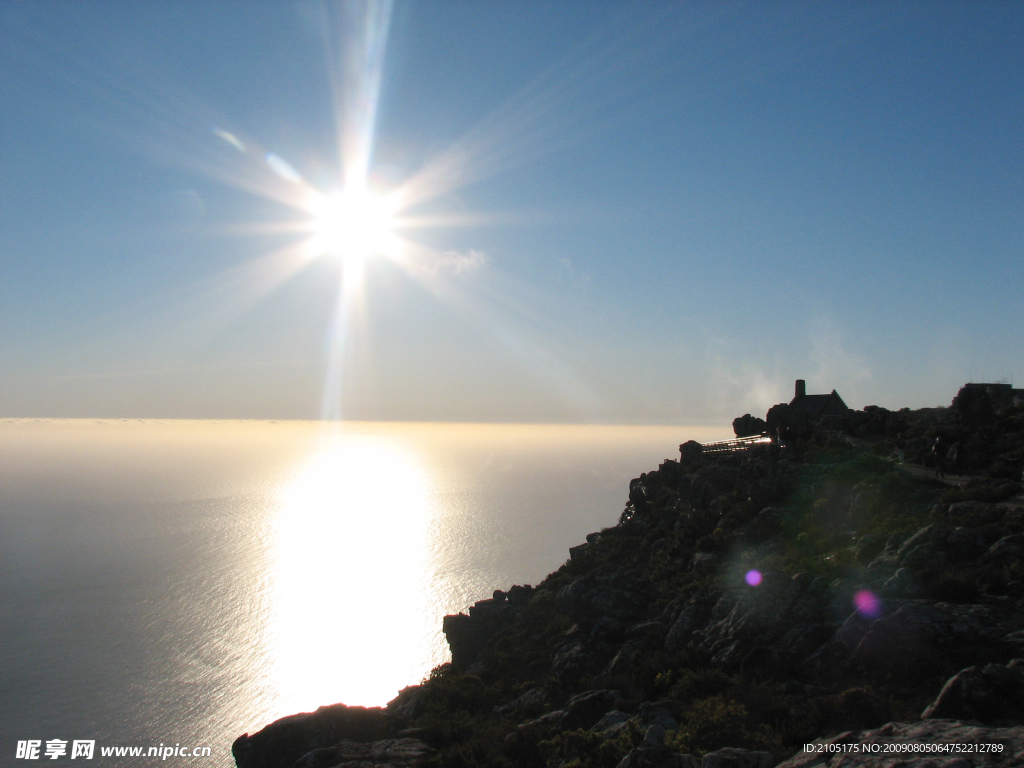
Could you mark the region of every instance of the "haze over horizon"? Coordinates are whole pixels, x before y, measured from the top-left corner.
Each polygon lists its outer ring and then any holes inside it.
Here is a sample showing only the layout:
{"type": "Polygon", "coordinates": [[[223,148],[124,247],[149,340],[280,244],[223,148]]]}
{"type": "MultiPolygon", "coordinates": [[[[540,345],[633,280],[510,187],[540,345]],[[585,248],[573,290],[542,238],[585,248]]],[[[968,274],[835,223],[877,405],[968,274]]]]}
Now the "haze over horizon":
{"type": "Polygon", "coordinates": [[[1016,314],[1024,268],[1024,6],[1019,3],[566,3],[284,2],[111,2],[0,4],[0,417],[225,418],[467,422],[716,423],[790,399],[796,377],[816,393],[836,388],[852,408],[945,405],[967,380],[1021,380],[1024,343],[1016,314]]]}

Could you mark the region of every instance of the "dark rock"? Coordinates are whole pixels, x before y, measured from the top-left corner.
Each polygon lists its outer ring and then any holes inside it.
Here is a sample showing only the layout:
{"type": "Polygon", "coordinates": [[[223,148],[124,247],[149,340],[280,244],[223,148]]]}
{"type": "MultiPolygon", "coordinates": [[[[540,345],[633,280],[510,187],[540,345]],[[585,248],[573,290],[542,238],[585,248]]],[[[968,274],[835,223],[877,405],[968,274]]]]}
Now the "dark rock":
{"type": "Polygon", "coordinates": [[[904,598],[914,598],[920,596],[922,589],[917,579],[909,568],[901,567],[883,584],[879,591],[883,597],[904,598]]]}
{"type": "Polygon", "coordinates": [[[627,713],[617,710],[612,710],[604,714],[599,721],[591,727],[591,731],[609,733],[618,726],[625,723],[630,720],[632,716],[627,713]]]}
{"type": "Polygon", "coordinates": [[[656,725],[660,727],[665,731],[671,731],[678,728],[678,722],[673,716],[669,709],[659,703],[644,702],[638,707],[637,717],[642,724],[646,726],[656,725]]]}
{"type": "Polygon", "coordinates": [[[565,707],[566,712],[563,727],[570,730],[582,728],[587,729],[591,728],[602,716],[621,702],[623,697],[619,691],[609,690],[596,690],[584,692],[570,698],[565,707]]]}
{"type": "Polygon", "coordinates": [[[963,658],[996,658],[1003,652],[1005,635],[1022,627],[1024,618],[1015,611],[990,605],[937,603],[925,600],[890,600],[885,603],[886,614],[873,620],[856,613],[852,614],[835,634],[833,642],[839,646],[835,653],[821,648],[820,659],[843,660],[854,668],[865,670],[874,675],[899,677],[903,675],[920,676],[927,670],[938,671],[963,658]]]}
{"type": "Polygon", "coordinates": [[[655,620],[636,624],[628,628],[626,632],[627,639],[635,643],[638,647],[650,650],[656,649],[663,646],[667,628],[663,622],[655,620]]]}
{"type": "Polygon", "coordinates": [[[636,478],[630,481],[628,498],[629,502],[633,507],[636,513],[641,514],[645,513],[649,508],[647,489],[644,483],[645,475],[643,475],[639,478],[636,478]]]}
{"type": "Polygon", "coordinates": [[[332,746],[343,740],[366,742],[376,741],[385,737],[390,723],[390,716],[382,708],[348,707],[342,703],[318,708],[315,712],[292,715],[273,722],[251,736],[245,734],[237,738],[231,748],[238,768],[291,768],[300,757],[315,749],[332,746]]]}
{"type": "Polygon", "coordinates": [[[424,691],[422,685],[414,685],[401,689],[395,699],[387,703],[386,712],[396,718],[403,719],[409,719],[417,716],[421,711],[424,691]]]}
{"type": "Polygon", "coordinates": [[[1024,534],[1013,534],[1002,538],[992,545],[984,556],[984,561],[992,563],[1007,563],[1020,560],[1024,554],[1024,534]]]}
{"type": "Polygon", "coordinates": [[[974,527],[958,526],[946,537],[945,550],[948,558],[953,562],[961,562],[975,559],[983,554],[988,548],[988,543],[984,536],[974,527]]]}
{"type": "Polygon", "coordinates": [[[822,640],[818,627],[824,609],[817,596],[806,588],[802,582],[775,572],[764,573],[760,586],[732,591],[723,595],[713,607],[709,621],[703,628],[692,632],[691,643],[710,657],[714,664],[734,668],[755,656],[763,657],[760,663],[772,663],[787,667],[806,657],[822,640]]]}
{"type": "Polygon", "coordinates": [[[569,550],[570,560],[575,560],[583,554],[586,550],[589,544],[585,543],[570,548],[569,550]]]}
{"type": "Polygon", "coordinates": [[[671,651],[680,650],[688,643],[694,631],[705,624],[711,609],[711,603],[708,595],[698,594],[691,597],[678,613],[665,638],[665,649],[671,651]]]}
{"type": "Polygon", "coordinates": [[[530,721],[518,725],[515,736],[521,739],[536,741],[562,729],[566,714],[566,710],[554,710],[530,721]]]}
{"type": "Polygon", "coordinates": [[[530,716],[538,714],[547,704],[547,696],[543,688],[535,687],[526,691],[510,703],[494,707],[494,713],[500,716],[523,715],[530,716]]]}
{"type": "Polygon", "coordinates": [[[426,764],[428,760],[436,754],[434,750],[420,740],[412,738],[400,738],[377,741],[369,744],[342,741],[334,746],[316,749],[302,756],[291,768],[417,768],[426,764]]]}
{"type": "Polygon", "coordinates": [[[691,466],[695,463],[700,461],[703,453],[703,446],[697,441],[691,440],[684,443],[679,446],[680,452],[680,464],[684,467],[691,466]]]}
{"type": "Polygon", "coordinates": [[[691,755],[680,755],[672,752],[664,745],[665,729],[658,725],[651,725],[647,730],[642,744],[629,752],[619,764],[617,768],[697,768],[697,760],[691,755]]]}
{"type": "Polygon", "coordinates": [[[766,423],[763,419],[755,417],[748,413],[733,420],[732,425],[735,434],[737,438],[761,435],[765,433],[767,429],[766,423]]]}
{"type": "Polygon", "coordinates": [[[903,560],[910,552],[923,545],[930,544],[935,544],[944,541],[949,531],[947,527],[939,524],[931,524],[920,529],[900,545],[897,551],[897,555],[903,560]]]}
{"type": "Polygon", "coordinates": [[[763,751],[754,751],[737,748],[723,748],[706,754],[702,762],[702,768],[772,768],[776,762],[771,753],[763,751]]]}
{"type": "Polygon", "coordinates": [[[487,599],[478,601],[469,608],[469,616],[475,619],[482,619],[486,620],[499,618],[507,614],[510,606],[505,602],[504,597],[500,600],[496,599],[487,599]]]}
{"type": "Polygon", "coordinates": [[[922,712],[922,718],[945,718],[975,720],[987,723],[1018,721],[1024,719],[1024,660],[1016,659],[1008,665],[988,664],[983,667],[973,666],[962,670],[946,682],[935,701],[922,712]]]}
{"type": "Polygon", "coordinates": [[[473,663],[490,635],[479,622],[474,622],[470,616],[461,614],[448,615],[443,618],[442,629],[451,650],[453,667],[464,669],[473,663]]]}
{"type": "Polygon", "coordinates": [[[573,637],[555,649],[552,664],[556,678],[562,685],[573,686],[583,679],[598,673],[609,661],[610,647],[597,641],[573,637]]]}
{"type": "Polygon", "coordinates": [[[976,501],[967,501],[950,504],[944,516],[955,525],[979,526],[993,524],[999,522],[1004,514],[1004,510],[994,504],[976,501]]]}
{"type": "Polygon", "coordinates": [[[581,626],[588,627],[598,625],[611,632],[623,632],[642,614],[646,596],[643,587],[618,574],[614,573],[597,577],[584,576],[563,588],[556,594],[556,603],[559,608],[581,626]]]}
{"type": "Polygon", "coordinates": [[[609,677],[620,674],[627,674],[649,656],[649,652],[638,641],[630,640],[624,643],[603,672],[604,676],[609,677]]]}
{"type": "Polygon", "coordinates": [[[773,507],[765,507],[755,517],[737,531],[737,537],[745,542],[754,544],[762,542],[780,533],[782,529],[781,511],[773,507]]]}
{"type": "Polygon", "coordinates": [[[533,593],[533,587],[530,585],[514,585],[507,591],[506,596],[507,601],[514,606],[522,605],[529,601],[533,593]]]}
{"type": "Polygon", "coordinates": [[[714,568],[719,563],[719,558],[715,553],[702,552],[698,552],[693,555],[692,566],[696,571],[708,571],[714,568]]]}
{"type": "Polygon", "coordinates": [[[928,542],[919,545],[908,551],[903,555],[901,562],[901,570],[905,568],[914,571],[930,571],[940,568],[944,565],[945,558],[943,552],[935,542],[928,542]]]}
{"type": "Polygon", "coordinates": [[[884,534],[875,534],[866,534],[858,540],[854,548],[854,554],[858,561],[862,563],[870,563],[884,549],[887,538],[884,534]]]}

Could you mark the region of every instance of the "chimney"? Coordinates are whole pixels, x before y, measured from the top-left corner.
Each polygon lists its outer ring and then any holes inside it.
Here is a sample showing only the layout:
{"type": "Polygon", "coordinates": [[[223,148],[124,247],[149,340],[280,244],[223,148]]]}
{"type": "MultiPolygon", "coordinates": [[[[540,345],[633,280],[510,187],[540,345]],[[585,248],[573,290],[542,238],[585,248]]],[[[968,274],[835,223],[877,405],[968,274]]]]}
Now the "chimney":
{"type": "Polygon", "coordinates": [[[806,394],[806,389],[805,380],[801,379],[797,379],[795,383],[795,399],[803,398],[806,394]]]}

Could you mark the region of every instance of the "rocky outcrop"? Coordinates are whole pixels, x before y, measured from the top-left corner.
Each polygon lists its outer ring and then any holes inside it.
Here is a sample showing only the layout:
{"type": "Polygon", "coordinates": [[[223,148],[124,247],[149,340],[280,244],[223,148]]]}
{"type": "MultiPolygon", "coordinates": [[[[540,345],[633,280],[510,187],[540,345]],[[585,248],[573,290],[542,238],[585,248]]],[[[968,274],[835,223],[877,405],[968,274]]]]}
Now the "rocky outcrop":
{"type": "MultiPolygon", "coordinates": [[[[826,593],[810,589],[810,579],[802,576],[788,577],[780,573],[769,572],[762,575],[757,589],[731,591],[721,596],[710,611],[707,624],[689,633],[690,644],[707,654],[715,664],[724,668],[736,668],[754,656],[771,660],[777,666],[791,666],[804,659],[835,631],[834,625],[822,619],[828,618],[826,593]]],[[[681,633],[680,621],[686,621],[690,618],[684,614],[672,628],[677,638],[681,633]]]]}
{"type": "Polygon", "coordinates": [[[237,738],[232,746],[232,754],[239,768],[292,768],[298,759],[312,751],[333,746],[343,741],[372,742],[383,738],[389,733],[390,717],[382,708],[368,708],[336,704],[318,708],[315,712],[298,714],[279,719],[252,735],[245,734],[237,738]]]}
{"type": "Polygon", "coordinates": [[[874,618],[854,611],[836,632],[832,640],[817,651],[808,661],[807,668],[824,676],[828,669],[837,670],[843,668],[862,671],[878,679],[901,678],[926,675],[965,658],[997,658],[1008,652],[1014,642],[1010,636],[1024,625],[1024,617],[1011,603],[959,605],[925,600],[890,600],[885,602],[885,613],[874,618]]]}
{"type": "Polygon", "coordinates": [[[531,585],[514,585],[506,592],[499,590],[494,591],[491,599],[481,600],[470,606],[468,615],[460,613],[443,617],[442,627],[452,653],[452,663],[455,668],[464,669],[472,665],[482,651],[488,644],[519,612],[529,601],[534,590],[531,585]]]}
{"type": "Polygon", "coordinates": [[[819,739],[797,754],[779,764],[777,768],[871,768],[996,768],[1018,768],[1024,764],[1024,726],[997,728],[978,726],[955,720],[926,720],[919,722],[892,722],[876,729],[865,731],[848,731],[828,739],[819,739]]]}
{"type": "Polygon", "coordinates": [[[514,586],[443,620],[453,661],[434,670],[422,684],[405,688],[385,710],[338,706],[284,719],[237,741],[233,749],[239,768],[273,768],[442,764],[645,768],[768,768],[804,740],[841,732],[816,752],[793,755],[785,765],[964,767],[1024,765],[1019,721],[1024,718],[1024,668],[1024,619],[1024,509],[1019,486],[1005,481],[1024,461],[1024,407],[986,418],[982,435],[950,409],[890,412],[877,407],[810,421],[777,410],[770,420],[785,428],[786,446],[762,445],[740,453],[705,453],[699,443],[683,443],[679,457],[633,479],[619,524],[588,535],[538,587],[514,586]],[[881,458],[898,443],[909,460],[922,460],[939,429],[964,447],[964,464],[990,474],[954,488],[912,474],[881,458]],[[966,742],[1002,739],[1006,752],[937,753],[854,750],[853,745],[966,742]],[[874,448],[863,448],[864,437],[879,441],[874,448]]]}
{"type": "Polygon", "coordinates": [[[694,755],[674,753],[665,745],[665,729],[661,726],[656,724],[648,727],[643,740],[640,746],[633,748],[622,760],[616,768],[697,768],[698,763],[694,755]]]}
{"type": "Polygon", "coordinates": [[[292,768],[419,768],[437,753],[420,740],[411,738],[399,738],[378,741],[370,743],[358,743],[350,741],[342,741],[331,747],[319,748],[305,754],[295,762],[292,768]]]}
{"type": "Polygon", "coordinates": [[[765,434],[767,427],[765,420],[751,415],[748,413],[733,420],[732,427],[737,438],[740,438],[765,434]]]}
{"type": "Polygon", "coordinates": [[[723,748],[704,755],[701,768],[771,768],[777,763],[771,753],[763,751],[754,751],[736,748],[723,748]]]}
{"type": "Polygon", "coordinates": [[[988,723],[1007,723],[1024,721],[1024,659],[1014,659],[1006,665],[990,664],[981,667],[973,666],[962,670],[946,682],[935,701],[927,707],[921,715],[922,719],[939,718],[951,718],[973,720],[988,723]]]}

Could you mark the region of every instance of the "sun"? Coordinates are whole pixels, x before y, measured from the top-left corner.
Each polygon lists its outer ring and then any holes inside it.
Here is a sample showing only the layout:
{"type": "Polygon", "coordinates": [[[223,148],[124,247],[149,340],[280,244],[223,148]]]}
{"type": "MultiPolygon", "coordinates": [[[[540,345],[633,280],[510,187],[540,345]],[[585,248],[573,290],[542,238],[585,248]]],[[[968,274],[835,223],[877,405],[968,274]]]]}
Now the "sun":
{"type": "Polygon", "coordinates": [[[312,217],[312,245],[317,253],[337,258],[348,264],[360,264],[374,256],[390,254],[394,249],[396,238],[395,234],[397,206],[394,196],[377,194],[370,190],[363,188],[342,190],[334,194],[320,197],[310,206],[312,217]]]}

